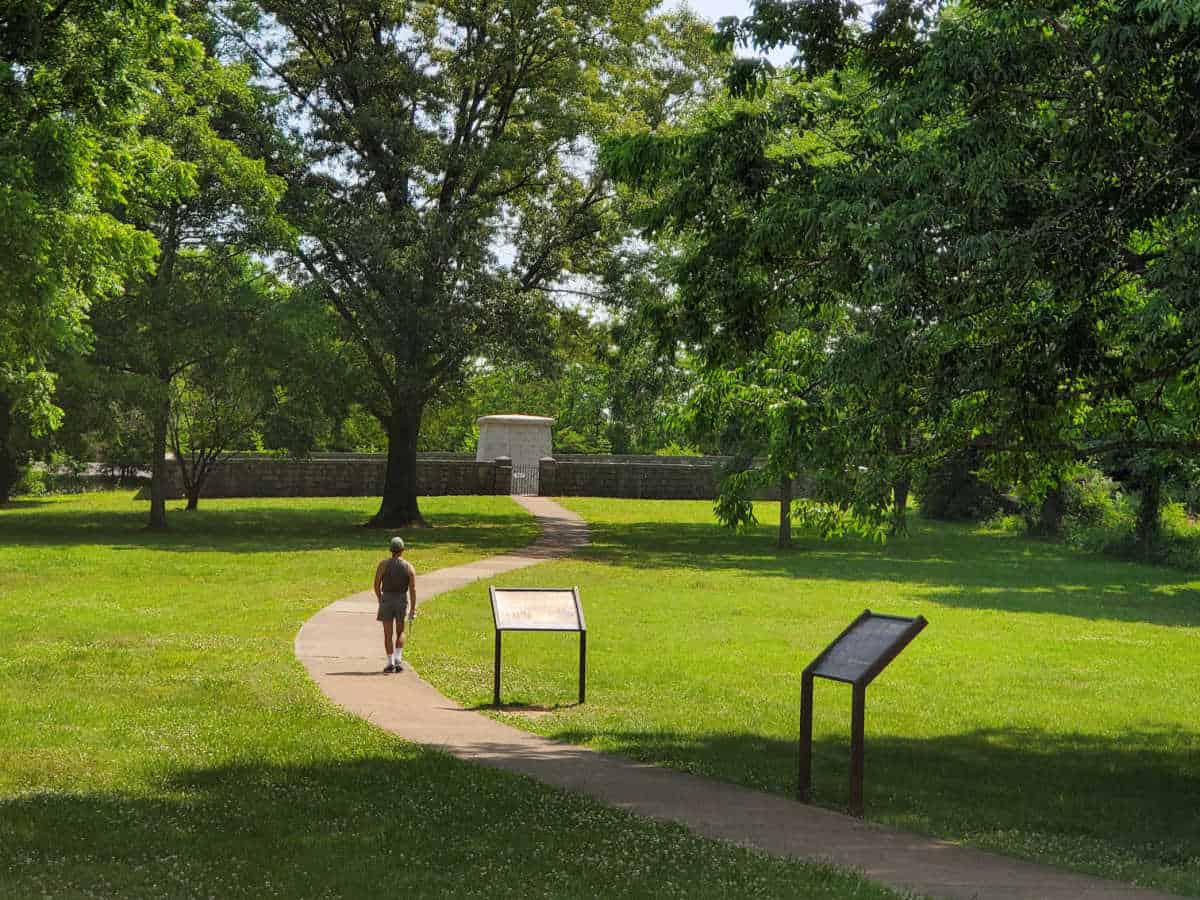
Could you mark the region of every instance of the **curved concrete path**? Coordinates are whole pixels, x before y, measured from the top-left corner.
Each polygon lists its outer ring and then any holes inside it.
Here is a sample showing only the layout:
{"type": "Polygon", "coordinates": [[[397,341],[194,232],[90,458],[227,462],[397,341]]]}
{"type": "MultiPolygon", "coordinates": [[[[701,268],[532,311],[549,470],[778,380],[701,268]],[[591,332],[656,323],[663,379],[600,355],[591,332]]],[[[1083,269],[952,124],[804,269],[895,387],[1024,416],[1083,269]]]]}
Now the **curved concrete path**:
{"type": "MultiPolygon", "coordinates": [[[[384,676],[374,595],[368,590],[332,603],[303,625],[295,641],[296,654],[324,693],[340,706],[405,739],[442,749],[454,756],[522,774],[642,816],[683,824],[696,833],[777,855],[832,863],[893,887],[935,897],[985,900],[1163,898],[1167,895],[963,847],[951,843],[869,824],[822,808],[553,741],[515,729],[450,701],[421,679],[407,664],[404,674],[384,676]]],[[[569,553],[589,540],[585,522],[546,498],[514,498],[538,518],[542,538],[523,551],[419,575],[419,602],[425,603],[439,593],[569,553]]]]}

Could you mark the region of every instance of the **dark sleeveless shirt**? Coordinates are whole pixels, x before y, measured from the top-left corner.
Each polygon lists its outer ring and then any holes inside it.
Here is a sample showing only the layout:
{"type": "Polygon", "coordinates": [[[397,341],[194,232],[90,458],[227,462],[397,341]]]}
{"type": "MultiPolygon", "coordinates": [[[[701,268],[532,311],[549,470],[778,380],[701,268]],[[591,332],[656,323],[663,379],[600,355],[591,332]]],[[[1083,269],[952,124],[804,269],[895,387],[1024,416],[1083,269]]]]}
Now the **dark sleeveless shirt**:
{"type": "Polygon", "coordinates": [[[401,558],[397,557],[389,560],[384,570],[381,585],[382,591],[389,593],[407,593],[409,586],[409,574],[408,567],[401,558]]]}

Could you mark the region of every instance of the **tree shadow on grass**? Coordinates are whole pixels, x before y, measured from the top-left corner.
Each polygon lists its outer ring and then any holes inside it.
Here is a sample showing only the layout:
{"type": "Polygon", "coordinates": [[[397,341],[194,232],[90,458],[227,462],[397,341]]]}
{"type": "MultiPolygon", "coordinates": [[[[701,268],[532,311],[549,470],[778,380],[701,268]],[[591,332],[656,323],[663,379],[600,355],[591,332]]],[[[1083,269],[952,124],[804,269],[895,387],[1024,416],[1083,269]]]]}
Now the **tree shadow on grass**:
{"type": "MultiPolygon", "coordinates": [[[[216,504],[190,512],[171,509],[168,530],[161,533],[146,530],[146,507],[131,504],[128,510],[73,508],[56,503],[50,511],[34,507],[0,518],[0,543],[15,546],[97,545],[134,550],[203,551],[258,553],[336,549],[382,549],[391,533],[360,528],[364,512],[347,504],[346,508],[302,508],[286,504],[256,503],[250,506],[227,506],[216,504]]],[[[458,544],[478,547],[482,554],[512,550],[515,529],[529,529],[528,541],[534,541],[533,519],[516,507],[511,513],[489,514],[483,523],[477,516],[449,512],[434,516],[434,527],[412,531],[413,548],[458,544]]]]}
{"type": "MultiPolygon", "coordinates": [[[[1152,872],[1154,882],[1167,889],[1200,894],[1200,737],[1182,730],[1133,730],[1111,736],[1053,733],[1042,730],[993,728],[924,739],[872,734],[868,713],[864,789],[867,818],[901,828],[941,836],[1016,855],[1125,880],[1143,880],[1152,872]]],[[[798,742],[748,734],[678,734],[649,731],[611,732],[563,731],[553,738],[580,745],[599,737],[621,755],[792,797],[796,796],[798,742]]],[[[816,739],[813,750],[814,803],[844,812],[849,798],[849,724],[845,737],[816,739]]]]}
{"type": "MultiPolygon", "coordinates": [[[[436,752],[404,748],[394,755],[288,764],[246,763],[176,770],[164,778],[152,797],[130,797],[110,793],[30,794],[0,802],[0,895],[25,897],[44,882],[50,895],[71,894],[72,879],[121,887],[99,893],[117,896],[381,896],[378,879],[383,868],[388,889],[421,896],[461,897],[486,884],[491,896],[520,896],[534,882],[555,896],[615,896],[604,879],[625,883],[633,896],[666,878],[679,886],[679,854],[659,854],[660,844],[637,836],[629,818],[597,813],[589,802],[513,780],[514,776],[459,762],[436,752]],[[613,859],[595,845],[612,837],[622,864],[643,872],[631,881],[612,870],[613,859]],[[553,877],[570,879],[553,890],[553,877]]],[[[1200,773],[1197,736],[1181,731],[1132,731],[1111,737],[1015,729],[985,729],[928,739],[871,734],[868,720],[865,797],[868,818],[1074,869],[1200,895],[1200,773]]],[[[748,734],[680,734],[631,731],[604,735],[626,756],[733,781],[793,798],[796,779],[796,742],[748,734]]],[[[847,800],[848,740],[823,736],[814,746],[815,802],[842,810],[847,800]]],[[[587,754],[565,747],[523,768],[587,766],[587,754]]],[[[594,736],[580,732],[557,737],[578,743],[594,736]]]]}
{"type": "Polygon", "coordinates": [[[34,498],[22,498],[20,499],[11,499],[0,503],[0,510],[10,510],[35,509],[51,505],[49,500],[34,498]]]}
{"type": "Polygon", "coordinates": [[[969,527],[915,522],[912,537],[894,539],[883,545],[850,538],[821,541],[810,536],[797,539],[797,552],[777,549],[770,528],[738,536],[714,524],[636,522],[593,529],[592,545],[577,552],[577,558],[633,566],[642,571],[688,568],[745,573],[744,577],[794,578],[800,591],[805,581],[884,582],[907,584],[922,588],[921,600],[954,607],[1025,612],[1049,612],[1084,618],[1185,626],[1200,626],[1200,579],[1177,570],[1106,559],[1085,557],[1061,545],[1014,536],[980,534],[969,527]]]}
{"type": "Polygon", "coordinates": [[[799,869],[793,862],[753,863],[748,852],[692,839],[677,828],[650,823],[503,772],[462,762],[435,751],[401,748],[396,754],[291,764],[249,763],[180,770],[170,774],[150,797],[114,793],[35,793],[0,801],[0,896],[231,897],[527,897],[534,886],[539,896],[648,897],[670,882],[680,897],[793,896],[799,869]]]}

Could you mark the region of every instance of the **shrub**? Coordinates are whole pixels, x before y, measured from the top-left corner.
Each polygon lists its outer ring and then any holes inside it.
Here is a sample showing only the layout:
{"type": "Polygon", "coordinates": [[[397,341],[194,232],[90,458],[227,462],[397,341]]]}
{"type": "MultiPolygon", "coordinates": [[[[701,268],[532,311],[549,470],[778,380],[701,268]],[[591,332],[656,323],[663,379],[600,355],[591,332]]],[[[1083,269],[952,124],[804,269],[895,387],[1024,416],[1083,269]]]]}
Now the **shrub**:
{"type": "Polygon", "coordinates": [[[1121,547],[1126,543],[1133,544],[1134,540],[1133,534],[1136,516],[1136,504],[1119,491],[1115,491],[1104,503],[1096,502],[1098,498],[1089,496],[1086,504],[1074,507],[1069,506],[1064,518],[1062,535],[1065,543],[1082,551],[1121,556],[1128,555],[1121,547]]]}
{"type": "Polygon", "coordinates": [[[18,475],[12,491],[13,496],[22,495],[36,497],[45,496],[49,491],[47,485],[47,474],[43,467],[34,465],[23,465],[18,468],[18,475]]]}
{"type": "Polygon", "coordinates": [[[919,478],[915,488],[920,501],[919,506],[922,517],[946,521],[981,521],[1001,511],[1010,511],[1011,502],[994,487],[981,479],[975,474],[983,462],[981,451],[969,448],[949,455],[919,478]]]}
{"type": "Polygon", "coordinates": [[[59,494],[82,493],[86,487],[84,476],[89,466],[81,460],[64,452],[59,451],[51,454],[47,470],[46,484],[49,492],[59,494]]]}
{"type": "Polygon", "coordinates": [[[1065,505],[1065,518],[1077,526],[1114,528],[1132,523],[1133,505],[1121,489],[1119,484],[1095,468],[1080,466],[1072,475],[1064,480],[1062,487],[1065,505]]]}
{"type": "Polygon", "coordinates": [[[680,443],[676,441],[672,441],[665,446],[660,448],[655,451],[655,455],[660,456],[684,457],[695,456],[702,456],[701,452],[693,446],[680,443]]]}
{"type": "MultiPolygon", "coordinates": [[[[1093,467],[1079,466],[1062,481],[1061,494],[1064,507],[1061,537],[1065,543],[1079,551],[1191,570],[1200,570],[1200,522],[1183,501],[1163,505],[1160,537],[1149,550],[1136,540],[1135,531],[1139,497],[1124,493],[1120,484],[1093,467]]],[[[1037,520],[1041,503],[1029,498],[1024,501],[1022,516],[1000,514],[989,520],[989,528],[1015,534],[1037,520]]]]}
{"type": "Polygon", "coordinates": [[[1149,549],[1135,538],[1130,525],[1124,531],[1115,535],[1103,549],[1107,555],[1188,570],[1200,570],[1200,526],[1182,503],[1165,504],[1162,510],[1161,529],[1158,538],[1149,549]]]}

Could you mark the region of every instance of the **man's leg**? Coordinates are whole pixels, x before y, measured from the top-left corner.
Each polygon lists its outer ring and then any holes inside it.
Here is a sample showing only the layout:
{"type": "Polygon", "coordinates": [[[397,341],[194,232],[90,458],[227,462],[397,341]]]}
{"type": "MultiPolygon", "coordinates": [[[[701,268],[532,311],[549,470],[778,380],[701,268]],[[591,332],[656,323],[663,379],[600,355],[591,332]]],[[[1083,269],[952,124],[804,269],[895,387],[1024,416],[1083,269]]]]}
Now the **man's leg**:
{"type": "Polygon", "coordinates": [[[384,671],[389,672],[393,670],[393,650],[392,627],[393,619],[384,619],[382,621],[384,636],[385,652],[388,660],[387,665],[384,671]]]}
{"type": "Polygon", "coordinates": [[[393,657],[397,671],[401,670],[402,655],[405,642],[405,620],[403,613],[395,619],[395,626],[396,630],[395,637],[395,652],[393,657]]]}

